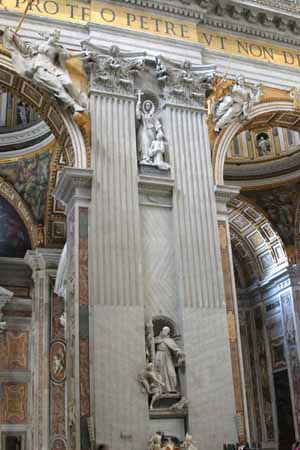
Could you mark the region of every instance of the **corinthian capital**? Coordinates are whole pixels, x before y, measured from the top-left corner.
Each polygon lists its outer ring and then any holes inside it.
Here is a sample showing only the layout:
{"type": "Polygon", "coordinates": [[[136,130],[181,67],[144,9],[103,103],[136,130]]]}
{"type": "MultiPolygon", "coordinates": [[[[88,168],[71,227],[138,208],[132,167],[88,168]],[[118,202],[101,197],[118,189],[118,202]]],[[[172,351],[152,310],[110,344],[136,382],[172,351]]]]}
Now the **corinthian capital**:
{"type": "Polygon", "coordinates": [[[215,72],[215,65],[194,65],[190,62],[186,60],[182,62],[177,62],[169,60],[162,56],[158,56],[156,59],[156,77],[158,82],[163,90],[165,98],[176,103],[202,107],[205,106],[206,97],[211,88],[215,72]]]}
{"type": "Polygon", "coordinates": [[[87,72],[89,73],[90,79],[90,88],[108,92],[114,92],[122,94],[133,94],[134,90],[134,83],[135,79],[144,68],[144,58],[146,54],[145,52],[122,52],[117,45],[113,45],[110,47],[101,47],[93,44],[88,40],[82,42],[82,47],[87,51],[87,56],[85,60],[87,72]]]}

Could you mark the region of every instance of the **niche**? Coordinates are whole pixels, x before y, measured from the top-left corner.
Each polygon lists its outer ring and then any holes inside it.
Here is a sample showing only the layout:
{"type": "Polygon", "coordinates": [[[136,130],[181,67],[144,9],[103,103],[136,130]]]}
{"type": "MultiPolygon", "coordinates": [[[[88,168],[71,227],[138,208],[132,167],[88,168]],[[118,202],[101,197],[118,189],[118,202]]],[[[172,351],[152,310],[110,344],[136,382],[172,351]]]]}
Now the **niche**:
{"type": "Polygon", "coordinates": [[[25,439],[25,433],[9,432],[4,432],[6,433],[2,433],[2,450],[26,450],[25,439]]]}

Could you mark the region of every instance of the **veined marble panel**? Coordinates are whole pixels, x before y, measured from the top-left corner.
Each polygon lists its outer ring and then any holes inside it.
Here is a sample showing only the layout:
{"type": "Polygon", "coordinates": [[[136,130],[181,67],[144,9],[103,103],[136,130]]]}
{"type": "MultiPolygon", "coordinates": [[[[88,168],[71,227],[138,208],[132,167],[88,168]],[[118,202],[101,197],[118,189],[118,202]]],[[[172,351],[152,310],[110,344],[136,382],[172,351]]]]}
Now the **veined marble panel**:
{"type": "Polygon", "coordinates": [[[174,244],[172,209],[157,207],[141,206],[141,232],[144,280],[145,306],[153,316],[164,314],[176,321],[176,287],[175,283],[176,279],[175,275],[174,244]]]}

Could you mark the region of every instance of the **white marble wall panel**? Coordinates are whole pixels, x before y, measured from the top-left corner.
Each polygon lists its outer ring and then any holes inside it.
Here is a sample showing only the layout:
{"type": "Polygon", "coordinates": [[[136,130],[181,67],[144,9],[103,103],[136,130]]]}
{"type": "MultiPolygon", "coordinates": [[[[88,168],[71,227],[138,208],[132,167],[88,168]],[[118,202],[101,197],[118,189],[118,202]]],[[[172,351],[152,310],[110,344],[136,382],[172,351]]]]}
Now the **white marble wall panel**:
{"type": "Polygon", "coordinates": [[[145,306],[151,316],[164,315],[168,316],[176,322],[176,280],[175,273],[173,219],[171,209],[157,206],[141,206],[141,231],[143,256],[144,290],[145,306]]]}
{"type": "Polygon", "coordinates": [[[230,352],[226,338],[227,330],[227,318],[224,308],[185,308],[184,315],[184,349],[186,353],[186,378],[189,407],[189,422],[188,427],[194,438],[199,443],[198,448],[207,448],[211,446],[218,449],[222,448],[223,444],[236,442],[235,411],[234,397],[230,359],[230,352]]]}
{"type": "Polygon", "coordinates": [[[147,449],[147,440],[149,433],[148,398],[142,391],[137,379],[138,373],[143,370],[145,362],[145,343],[143,338],[144,332],[144,312],[142,307],[131,307],[125,308],[121,306],[95,305],[92,310],[94,328],[93,332],[94,346],[94,376],[96,404],[96,437],[98,443],[107,443],[112,449],[133,450],[147,449]]]}

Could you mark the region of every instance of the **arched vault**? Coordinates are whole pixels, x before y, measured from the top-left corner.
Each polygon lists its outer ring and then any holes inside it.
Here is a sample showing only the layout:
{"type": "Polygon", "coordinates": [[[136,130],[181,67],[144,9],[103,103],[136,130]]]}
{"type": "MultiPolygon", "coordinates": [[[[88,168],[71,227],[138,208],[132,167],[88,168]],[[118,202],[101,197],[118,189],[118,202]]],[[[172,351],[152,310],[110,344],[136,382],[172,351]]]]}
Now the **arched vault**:
{"type": "Polygon", "coordinates": [[[229,219],[232,249],[234,255],[239,261],[242,266],[247,279],[247,283],[252,283],[258,281],[266,280],[278,273],[283,269],[288,266],[288,261],[284,246],[280,237],[274,230],[272,226],[261,210],[252,205],[241,197],[232,200],[228,206],[229,212],[229,219]]]}

